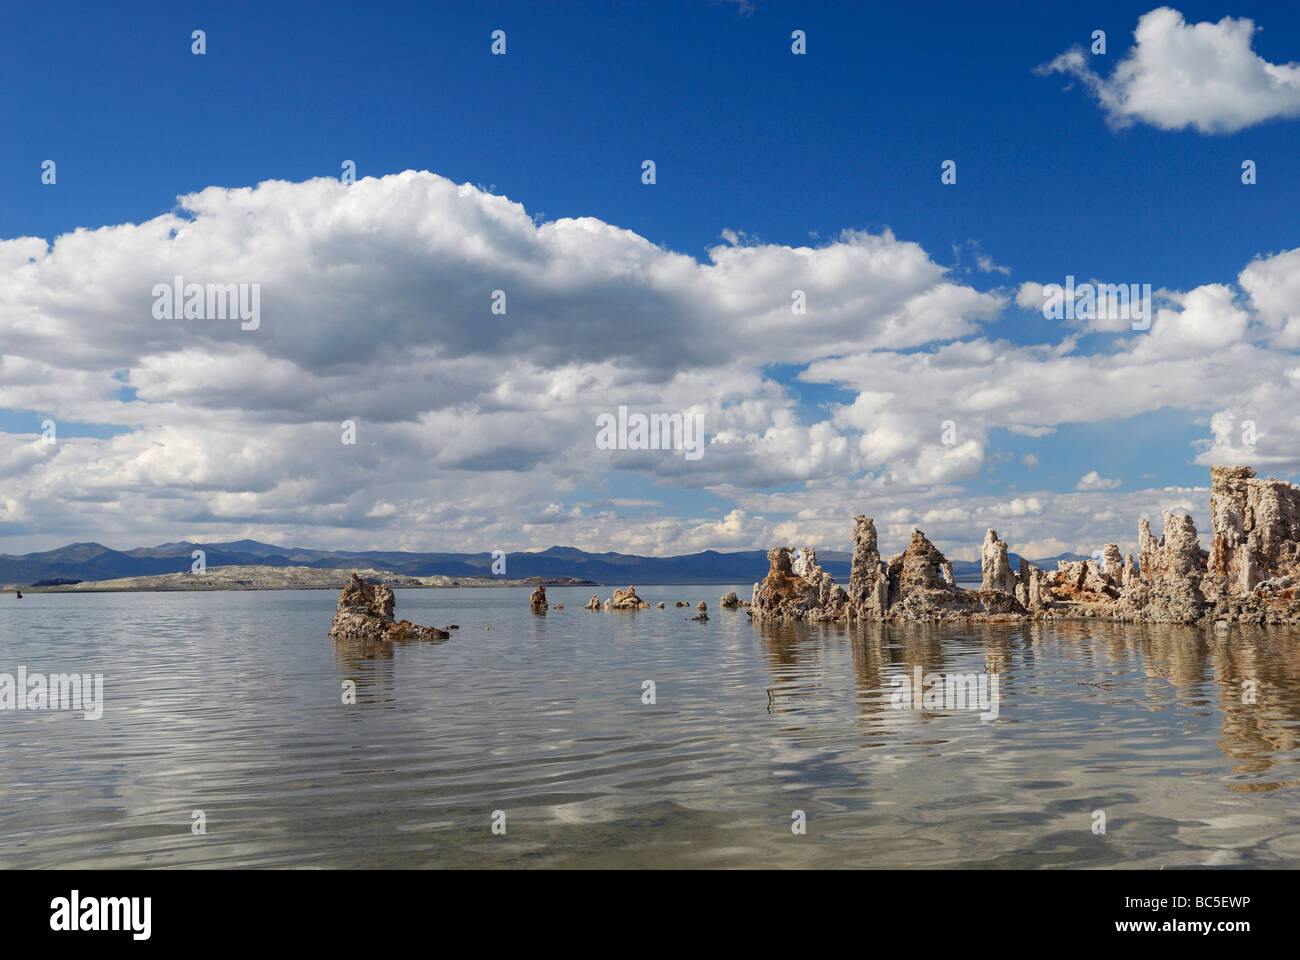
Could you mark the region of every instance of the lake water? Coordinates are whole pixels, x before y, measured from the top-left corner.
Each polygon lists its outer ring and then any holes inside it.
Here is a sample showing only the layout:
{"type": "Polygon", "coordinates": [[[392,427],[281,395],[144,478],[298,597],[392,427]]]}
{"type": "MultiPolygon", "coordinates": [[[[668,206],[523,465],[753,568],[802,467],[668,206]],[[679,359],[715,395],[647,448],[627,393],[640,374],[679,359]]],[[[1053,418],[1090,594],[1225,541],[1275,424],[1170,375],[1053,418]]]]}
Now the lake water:
{"type": "Polygon", "coordinates": [[[1235,629],[1225,641],[1202,629],[1083,623],[986,627],[755,627],[743,611],[719,610],[718,597],[733,588],[746,598],[752,585],[638,587],[643,598],[668,608],[618,613],[581,609],[595,588],[550,588],[551,613],[530,615],[526,589],[397,590],[397,616],[432,625],[460,624],[448,642],[400,645],[382,656],[328,639],[336,594],[329,591],[0,596],[0,671],[103,673],[105,705],[99,721],[74,712],[0,711],[0,867],[1055,867],[1300,866],[1300,632],[1235,629]],[[967,709],[896,710],[891,677],[923,673],[997,673],[1000,697],[996,720],[967,709]],[[699,599],[709,602],[710,621],[690,622],[699,599]],[[492,833],[493,811],[505,813],[505,835],[492,833]],[[341,702],[348,680],[356,682],[356,704],[341,702]],[[190,829],[197,810],[204,811],[206,835],[190,829]],[[793,833],[794,811],[803,811],[807,833],[793,833]],[[655,704],[642,703],[646,680],[655,682],[655,704]]]}

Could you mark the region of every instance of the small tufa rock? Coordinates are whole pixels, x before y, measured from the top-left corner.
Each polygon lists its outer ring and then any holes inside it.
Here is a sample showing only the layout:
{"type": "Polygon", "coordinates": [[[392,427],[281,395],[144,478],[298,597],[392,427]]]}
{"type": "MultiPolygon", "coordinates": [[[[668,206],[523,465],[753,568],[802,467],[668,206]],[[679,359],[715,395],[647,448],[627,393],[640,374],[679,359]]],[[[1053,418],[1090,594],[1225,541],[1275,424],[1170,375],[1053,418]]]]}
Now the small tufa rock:
{"type": "Polygon", "coordinates": [[[617,610],[636,609],[647,609],[650,605],[638,597],[633,586],[628,586],[626,590],[615,589],[612,599],[612,608],[617,610]]]}
{"type": "Polygon", "coordinates": [[[533,613],[544,614],[548,608],[548,604],[544,586],[539,585],[533,592],[530,598],[530,608],[533,613]]]}
{"type": "Polygon", "coordinates": [[[723,596],[720,601],[721,607],[725,609],[736,609],[740,607],[741,602],[736,592],[732,591],[723,596]]]}
{"type": "Polygon", "coordinates": [[[1119,549],[1118,545],[1112,543],[1105,546],[1102,551],[1102,561],[1100,573],[1105,576],[1114,587],[1122,588],[1124,581],[1125,560],[1119,549]]]}
{"type": "Polygon", "coordinates": [[[1048,599],[1043,596],[1042,571],[1028,560],[1022,558],[1020,566],[1020,583],[1017,589],[1017,599],[1028,611],[1041,610],[1046,604],[1048,599]]]}
{"type": "Polygon", "coordinates": [[[338,639],[367,642],[395,642],[413,640],[448,640],[451,633],[437,628],[420,626],[407,621],[395,621],[393,614],[395,607],[395,598],[391,588],[386,584],[370,585],[353,573],[349,582],[341,592],[336,605],[336,614],[329,635],[338,639]]]}
{"type": "Polygon", "coordinates": [[[600,601],[598,595],[593,595],[583,609],[600,611],[600,601]]]}

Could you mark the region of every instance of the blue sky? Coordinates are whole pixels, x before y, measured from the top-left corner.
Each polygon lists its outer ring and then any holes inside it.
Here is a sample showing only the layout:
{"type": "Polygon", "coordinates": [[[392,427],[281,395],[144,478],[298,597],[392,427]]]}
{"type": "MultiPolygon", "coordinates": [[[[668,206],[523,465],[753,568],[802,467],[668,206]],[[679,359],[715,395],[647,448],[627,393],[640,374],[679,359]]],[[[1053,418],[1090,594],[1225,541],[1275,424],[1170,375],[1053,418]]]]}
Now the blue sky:
{"type": "MultiPolygon", "coordinates": [[[[252,362],[232,340],[122,349],[134,336],[149,342],[148,318],[112,327],[113,345],[54,360],[12,319],[0,352],[47,369],[57,383],[0,392],[11,503],[0,515],[0,551],[47,547],[68,539],[109,539],[121,547],[156,539],[247,536],[310,545],[468,549],[505,538],[514,548],[562,542],[651,553],[770,545],[772,537],[805,537],[843,547],[853,509],[885,513],[887,542],[918,522],[953,551],[999,518],[1034,546],[1079,549],[1099,537],[1132,539],[1138,513],[1204,509],[1205,462],[1213,417],[1260,420],[1261,471],[1295,477],[1289,401],[1288,261],[1248,290],[1237,277],[1253,261],[1293,250],[1300,197],[1300,125],[1288,93],[1244,87],[1218,112],[1187,90],[1155,91],[1182,52],[1200,70],[1206,57],[1176,43],[1226,16],[1255,22],[1248,49],[1273,65],[1300,61],[1300,11],[1283,4],[1178,4],[1184,23],[1156,24],[1174,44],[1133,65],[1147,86],[1121,90],[1111,73],[1134,49],[1134,29],[1153,4],[1036,5],[754,3],[686,2],[607,4],[124,4],[110,8],[21,5],[9,10],[0,53],[6,84],[0,241],[176,218],[180,195],[339,176],[342,161],[355,160],[359,180],[422,170],[521,204],[535,224],[590,217],[707,265],[713,247],[826,249],[852,230],[917,246],[948,282],[1001,300],[940,334],[856,343],[829,336],[824,352],[744,350],[716,396],[669,390],[654,398],[710,407],[709,432],[734,444],[715,471],[690,473],[633,458],[547,472],[542,460],[578,441],[562,431],[541,441],[453,458],[441,447],[357,476],[350,490],[327,489],[318,475],[336,472],[308,454],[291,484],[249,435],[281,450],[338,427],[318,400],[248,397],[248,406],[211,404],[156,371],[202,349],[252,362]],[[907,429],[942,420],[943,391],[977,394],[994,386],[945,377],[942,346],[987,341],[1004,358],[1019,348],[1057,349],[1068,336],[1076,359],[1134,352],[1133,362],[1101,363],[1095,389],[1068,375],[1081,408],[1147,383],[1145,399],[1079,418],[1052,412],[1018,433],[993,399],[952,414],[980,447],[962,466],[926,472],[923,448],[891,440],[854,454],[871,425],[841,420],[831,441],[811,429],[872,386],[842,373],[853,356],[937,399],[933,412],[907,408],[907,429]],[[1065,326],[1015,302],[1023,284],[1063,282],[1066,274],[1184,294],[1214,283],[1231,287],[1197,314],[1193,334],[1135,344],[1126,331],[1065,326]],[[1038,69],[1074,46],[1125,106],[1108,109],[1081,73],[1038,69]],[[1213,311],[1241,309],[1249,335],[1218,339],[1213,311]],[[193,482],[154,468],[158,448],[196,465],[193,482]],[[763,410],[738,413],[748,389],[785,393],[763,410]],[[386,489],[378,475],[406,467],[423,489],[386,489]],[[34,449],[44,416],[59,421],[57,450],[34,449]],[[267,467],[213,477],[203,471],[223,459],[267,467]],[[1030,528],[1060,507],[1076,517],[1038,536],[1030,528]],[[231,444],[190,448],[222,423],[231,426],[231,444]],[[105,464],[92,492],[74,486],[89,460],[105,464]],[[777,442],[784,414],[809,437],[777,442]],[[1107,54],[1085,53],[1095,29],[1106,31],[1107,54]],[[490,55],[492,30],[506,30],[507,55],[490,55]],[[807,55],[791,54],[792,30],[807,32],[807,55]],[[940,163],[956,160],[957,184],[940,183],[940,163]],[[1256,161],[1257,184],[1240,182],[1244,159],[1256,161]],[[206,31],[206,54],[191,53],[192,30],[206,31]],[[642,160],[656,161],[656,184],[641,183],[642,160]],[[57,162],[57,183],[40,182],[45,159],[57,162]],[[910,376],[911,354],[934,355],[910,376]],[[102,445],[134,434],[137,446],[102,445]]],[[[77,254],[102,264],[107,254],[71,250],[61,267],[0,307],[49,312],[63,336],[107,337],[94,309],[65,307],[48,283],[93,299],[95,276],[73,267],[77,254]]],[[[619,326],[581,322],[594,297],[613,314],[642,310],[638,281],[606,280],[558,296],[548,345],[618,336],[619,326]]],[[[584,390],[604,406],[651,401],[651,391],[620,393],[619,380],[662,385],[674,372],[659,359],[629,374],[660,342],[620,356],[584,390]]],[[[701,314],[690,326],[664,330],[695,345],[678,370],[719,386],[699,356],[726,356],[748,329],[701,314]]],[[[312,350],[269,349],[262,384],[293,365],[346,393],[340,363],[306,325],[294,334],[312,350]]],[[[495,433],[482,411],[509,408],[512,378],[476,399],[450,434],[495,433]]],[[[413,280],[403,303],[351,321],[391,338],[384,319],[424,296],[435,313],[445,297],[437,282],[413,280]]],[[[536,356],[526,328],[497,331],[515,361],[536,356]]],[[[427,430],[442,400],[388,413],[427,430]]],[[[533,389],[582,376],[553,359],[533,389]]],[[[258,206],[259,230],[274,238],[276,212],[258,206]]],[[[399,452],[415,440],[385,435],[376,449],[399,452]]],[[[476,344],[459,357],[485,363],[490,351],[476,344]]],[[[1046,360],[1044,390],[1060,381],[1046,360]]]]}
{"type": "MultiPolygon", "coordinates": [[[[0,171],[9,187],[0,216],[2,233],[51,237],[78,227],[136,221],[172,209],[177,195],[209,186],[338,175],[336,157],[356,160],[360,176],[424,168],[458,181],[490,185],[547,217],[594,216],[700,258],[727,226],[771,243],[798,244],[845,229],[888,227],[950,264],[950,246],[972,240],[1022,276],[1056,276],[1066,264],[1082,275],[1151,277],[1182,289],[1236,268],[1256,254],[1294,245],[1286,214],[1300,199],[1300,124],[1275,121],[1225,138],[1138,128],[1112,134],[1087,97],[1063,94],[1064,79],[1034,77],[1032,68],[1105,28],[1113,61],[1131,44],[1135,20],[1153,4],[1095,3],[1071,11],[1051,5],[755,4],[749,16],[707,1],[633,4],[381,4],[365,15],[344,4],[127,4],[68,13],[54,4],[12,8],[1,48],[12,90],[0,171]],[[59,190],[44,190],[31,170],[47,157],[59,158],[59,190]],[[643,158],[658,158],[658,190],[644,191],[637,175],[643,158]],[[1255,191],[1240,190],[1239,166],[1245,156],[1262,167],[1255,191]],[[938,163],[957,159],[960,190],[940,190],[938,163]],[[210,38],[206,59],[190,55],[189,32],[201,24],[210,38]],[[485,57],[492,29],[507,28],[507,57],[485,57]],[[789,53],[791,28],[808,32],[810,53],[802,59],[789,53]]],[[[1284,4],[1180,4],[1188,21],[1248,16],[1262,26],[1254,49],[1272,63],[1296,60],[1300,13],[1284,4]]]]}

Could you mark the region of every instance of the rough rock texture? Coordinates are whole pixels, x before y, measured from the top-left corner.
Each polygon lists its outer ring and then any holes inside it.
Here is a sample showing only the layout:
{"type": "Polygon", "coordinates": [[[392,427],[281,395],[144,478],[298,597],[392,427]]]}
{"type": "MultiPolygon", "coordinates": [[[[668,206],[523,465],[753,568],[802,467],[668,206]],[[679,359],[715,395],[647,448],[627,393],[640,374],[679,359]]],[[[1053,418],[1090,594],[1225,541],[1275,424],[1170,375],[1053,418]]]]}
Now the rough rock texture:
{"type": "Polygon", "coordinates": [[[790,547],[781,547],[768,552],[770,571],[761,584],[756,584],[749,614],[757,620],[800,620],[809,622],[848,619],[871,620],[940,620],[1022,613],[1024,609],[1014,597],[1014,576],[1011,595],[1000,591],[965,591],[954,584],[950,564],[920,530],[914,530],[907,550],[886,563],[880,560],[873,521],[863,516],[855,517],[855,547],[848,593],[816,564],[814,551],[806,547],[801,553],[807,560],[802,574],[793,567],[790,547]]]}
{"type": "Polygon", "coordinates": [[[1020,569],[1020,586],[1017,591],[1017,600],[1029,611],[1042,609],[1044,604],[1042,577],[1043,573],[1040,569],[1029,561],[1022,558],[1020,569]]]}
{"type": "Polygon", "coordinates": [[[983,612],[984,591],[974,592],[959,589],[951,580],[951,570],[945,571],[948,561],[919,529],[913,529],[908,547],[903,554],[892,557],[888,563],[887,618],[907,620],[936,620],[967,616],[976,611],[983,612]]]}
{"type": "Polygon", "coordinates": [[[741,607],[741,601],[734,591],[728,593],[721,598],[720,603],[721,607],[725,609],[735,609],[741,607]]]}
{"type": "Polygon", "coordinates": [[[943,574],[942,567],[946,559],[919,529],[914,528],[908,547],[903,554],[890,557],[888,572],[890,580],[890,599],[891,603],[917,591],[934,590],[944,591],[949,585],[943,574]]]}
{"type": "Polygon", "coordinates": [[[1107,544],[1102,551],[1102,566],[1100,571],[1110,582],[1112,586],[1119,587],[1123,586],[1125,562],[1117,544],[1107,544]]]}
{"type": "Polygon", "coordinates": [[[1215,596],[1243,597],[1251,595],[1260,583],[1287,577],[1300,577],[1300,488],[1272,479],[1258,479],[1250,467],[1211,467],[1211,500],[1210,500],[1213,535],[1208,563],[1209,589],[1215,596]]]}
{"type": "Polygon", "coordinates": [[[1140,576],[1125,592],[1118,613],[1122,618],[1158,622],[1192,622],[1200,619],[1206,602],[1200,588],[1205,569],[1205,559],[1192,518],[1188,515],[1176,515],[1164,510],[1164,533],[1158,541],[1151,534],[1149,523],[1145,517],[1139,522],[1140,576]]]}
{"type": "Polygon", "coordinates": [[[1007,544],[998,538],[995,530],[989,529],[986,534],[982,549],[981,566],[983,591],[997,591],[1014,595],[1016,591],[1016,578],[1010,567],[1007,544]]]}
{"type": "Polygon", "coordinates": [[[1158,543],[1151,535],[1148,521],[1144,518],[1139,525],[1139,541],[1142,552],[1141,559],[1142,577],[1150,585],[1180,583],[1189,579],[1199,583],[1204,569],[1196,528],[1190,515],[1176,515],[1164,510],[1164,532],[1158,543]]]}
{"type": "Polygon", "coordinates": [[[628,586],[626,590],[615,589],[612,598],[612,609],[618,610],[639,609],[648,609],[650,605],[637,596],[634,586],[628,586]]]}
{"type": "Polygon", "coordinates": [[[538,586],[533,592],[530,597],[530,608],[533,613],[545,613],[548,608],[548,603],[544,586],[538,586]]]}
{"type": "Polygon", "coordinates": [[[804,547],[799,573],[794,570],[793,550],[788,547],[778,547],[768,551],[769,571],[763,582],[755,585],[750,608],[751,615],[759,619],[820,620],[834,620],[844,617],[848,602],[848,594],[816,563],[815,552],[804,547]]]}
{"type": "Polygon", "coordinates": [[[1300,623],[1300,488],[1274,479],[1259,479],[1250,467],[1211,466],[1211,505],[1212,539],[1201,589],[1211,609],[1207,616],[1231,622],[1260,623],[1300,623]]]}
{"type": "Polygon", "coordinates": [[[451,633],[435,628],[416,625],[405,620],[394,621],[395,598],[391,588],[386,585],[370,585],[353,573],[349,582],[342,591],[336,604],[336,614],[329,635],[338,639],[369,642],[388,642],[414,640],[447,640],[451,633]]]}
{"type": "Polygon", "coordinates": [[[600,611],[600,601],[598,595],[593,595],[583,609],[600,611]]]}
{"type": "Polygon", "coordinates": [[[863,619],[881,619],[888,606],[889,566],[882,561],[878,551],[876,532],[873,519],[858,514],[855,518],[854,547],[848,594],[850,615],[863,619]]]}
{"type": "Polygon", "coordinates": [[[817,565],[814,551],[778,547],[768,553],[768,576],[754,587],[750,613],[755,620],[902,620],[1099,618],[1170,623],[1300,623],[1300,488],[1277,480],[1260,480],[1249,467],[1212,467],[1211,472],[1212,549],[1202,550],[1192,517],[1165,511],[1163,535],[1157,540],[1145,518],[1138,526],[1138,559],[1122,554],[1118,544],[1107,544],[1089,561],[1060,561],[1056,571],[1044,571],[1022,559],[1018,576],[1010,570],[1008,545],[989,529],[981,550],[982,590],[964,590],[954,585],[951,565],[920,530],[914,530],[906,551],[882,562],[873,520],[860,514],[854,518],[854,550],[847,592],[817,565]]]}
{"type": "Polygon", "coordinates": [[[1107,544],[1100,553],[1100,563],[1087,563],[1082,589],[1095,596],[1117,599],[1120,593],[1123,577],[1123,560],[1117,544],[1107,544]]]}

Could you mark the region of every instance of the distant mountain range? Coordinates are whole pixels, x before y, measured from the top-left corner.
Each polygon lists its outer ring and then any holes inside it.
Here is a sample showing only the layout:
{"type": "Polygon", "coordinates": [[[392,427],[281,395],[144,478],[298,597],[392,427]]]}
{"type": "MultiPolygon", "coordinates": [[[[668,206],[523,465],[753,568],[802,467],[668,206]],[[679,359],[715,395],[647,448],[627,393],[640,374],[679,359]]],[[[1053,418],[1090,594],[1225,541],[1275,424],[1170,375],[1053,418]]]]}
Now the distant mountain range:
{"type": "MultiPolygon", "coordinates": [[[[77,543],[48,551],[15,556],[0,553],[0,584],[30,585],[56,580],[82,581],[189,572],[193,550],[203,550],[207,566],[298,566],[320,568],[372,568],[413,576],[492,577],[492,556],[487,553],[417,553],[393,551],[332,551],[285,547],[245,539],[218,543],[175,542],[124,551],[114,550],[97,543],[77,543]]],[[[508,553],[505,576],[512,578],[545,577],[574,577],[612,585],[664,583],[751,582],[761,580],[768,570],[765,550],[724,553],[713,551],[661,558],[613,553],[591,553],[571,547],[555,546],[543,551],[508,553]]],[[[842,584],[848,581],[851,554],[839,551],[818,552],[818,562],[842,584]]],[[[958,581],[980,580],[979,561],[953,561],[954,575],[958,581]]],[[[1080,554],[1066,554],[1032,562],[1053,570],[1058,560],[1088,559],[1080,554]]],[[[1020,557],[1010,554],[1013,569],[1018,569],[1020,557]]]]}

